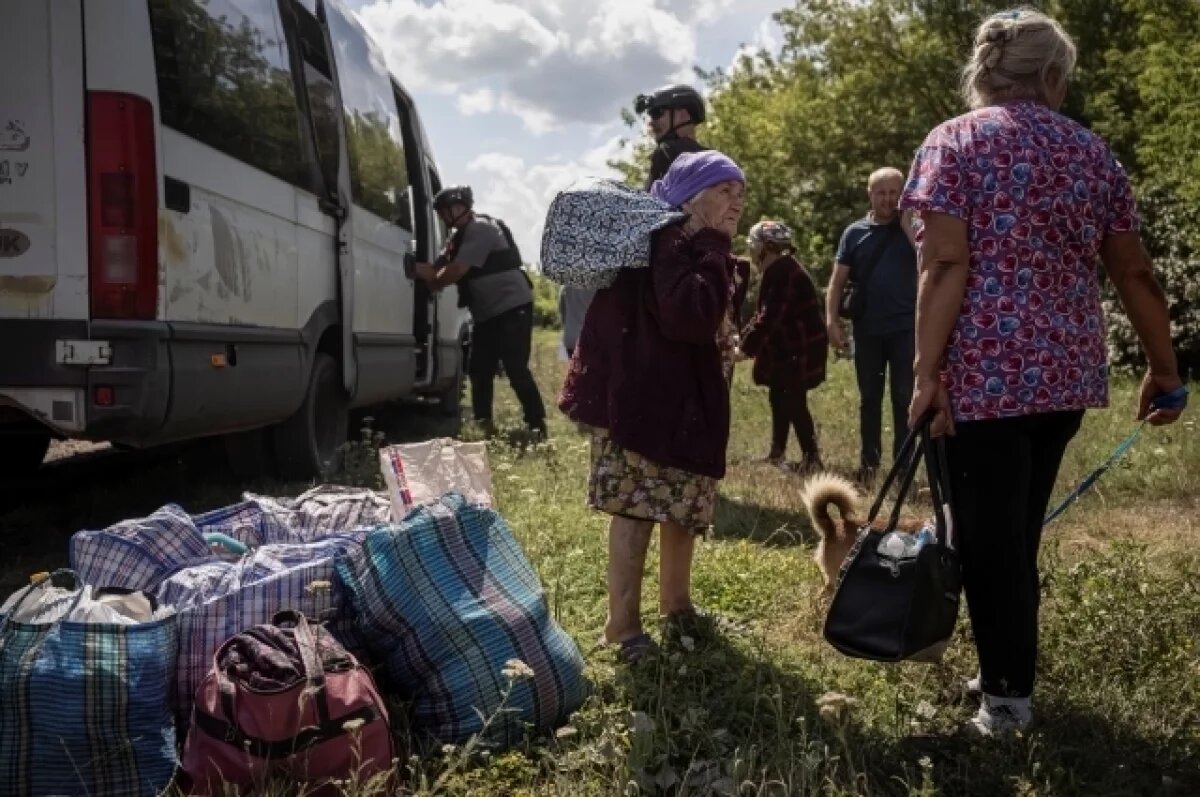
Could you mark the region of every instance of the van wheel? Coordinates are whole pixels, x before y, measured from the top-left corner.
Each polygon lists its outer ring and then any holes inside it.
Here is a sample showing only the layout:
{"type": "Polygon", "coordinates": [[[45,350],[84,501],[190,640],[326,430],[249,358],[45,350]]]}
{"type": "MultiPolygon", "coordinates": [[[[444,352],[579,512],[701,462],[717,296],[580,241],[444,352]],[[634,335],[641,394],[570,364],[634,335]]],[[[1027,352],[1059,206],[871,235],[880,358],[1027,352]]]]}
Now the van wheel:
{"type": "Polygon", "coordinates": [[[224,445],[226,461],[231,473],[240,480],[253,480],[274,476],[276,471],[274,452],[268,429],[259,428],[246,431],[224,435],[222,441],[224,445]]]}
{"type": "Polygon", "coordinates": [[[319,477],[328,469],[334,467],[348,436],[348,404],[337,362],[329,354],[317,353],[311,373],[306,397],[303,404],[292,417],[278,425],[274,430],[274,447],[281,475],[284,479],[305,480],[319,477]]]}
{"type": "Polygon", "coordinates": [[[0,436],[0,477],[22,477],[30,475],[40,468],[48,451],[51,438],[50,433],[34,432],[22,432],[0,436]]]}

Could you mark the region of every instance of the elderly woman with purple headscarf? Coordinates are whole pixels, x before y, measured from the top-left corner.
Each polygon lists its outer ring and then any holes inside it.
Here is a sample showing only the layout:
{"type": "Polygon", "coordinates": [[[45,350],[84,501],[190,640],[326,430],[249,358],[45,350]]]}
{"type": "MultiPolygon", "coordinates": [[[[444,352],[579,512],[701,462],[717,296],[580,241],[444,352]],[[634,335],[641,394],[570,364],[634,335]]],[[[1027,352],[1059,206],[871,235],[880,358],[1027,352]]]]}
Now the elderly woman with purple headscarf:
{"type": "Polygon", "coordinates": [[[605,640],[620,645],[621,658],[633,663],[653,644],[641,625],[640,598],[645,557],[654,525],[660,526],[660,611],[669,622],[695,619],[689,584],[695,539],[712,525],[718,482],[723,476],[730,423],[730,403],[726,374],[736,349],[736,330],[731,318],[735,267],[730,245],[743,211],[745,180],[741,169],[724,154],[710,151],[681,155],[650,193],[689,214],[685,222],[662,229],[652,240],[649,268],[624,270],[612,286],[597,293],[588,312],[559,404],[569,418],[592,429],[592,466],[589,481],[589,505],[612,516],[609,529],[608,610],[605,640]]]}

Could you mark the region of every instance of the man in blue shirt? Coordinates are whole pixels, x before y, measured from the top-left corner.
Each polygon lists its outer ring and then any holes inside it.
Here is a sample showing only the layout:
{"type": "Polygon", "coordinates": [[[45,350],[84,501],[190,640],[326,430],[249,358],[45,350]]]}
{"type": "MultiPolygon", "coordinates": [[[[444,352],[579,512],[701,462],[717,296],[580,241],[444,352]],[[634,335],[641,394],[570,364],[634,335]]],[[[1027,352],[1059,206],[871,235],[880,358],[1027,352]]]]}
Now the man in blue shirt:
{"type": "Polygon", "coordinates": [[[898,203],[904,180],[903,173],[890,167],[873,172],[867,184],[871,210],[867,217],[848,226],[841,237],[827,296],[827,316],[830,344],[842,352],[850,348],[838,314],[848,282],[853,283],[857,310],[852,321],[854,358],[860,398],[861,453],[857,480],[869,485],[880,466],[882,447],[882,405],[885,386],[889,373],[893,423],[893,457],[897,454],[907,428],[907,415],[913,387],[914,336],[917,286],[917,264],[909,214],[898,212],[898,203]]]}

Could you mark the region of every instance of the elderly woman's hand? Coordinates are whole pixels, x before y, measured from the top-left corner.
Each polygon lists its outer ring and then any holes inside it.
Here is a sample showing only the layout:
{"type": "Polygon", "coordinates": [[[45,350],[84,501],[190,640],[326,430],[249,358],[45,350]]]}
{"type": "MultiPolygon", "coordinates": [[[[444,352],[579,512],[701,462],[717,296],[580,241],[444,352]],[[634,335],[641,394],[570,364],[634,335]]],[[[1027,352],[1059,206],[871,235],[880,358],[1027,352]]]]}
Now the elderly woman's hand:
{"type": "Polygon", "coordinates": [[[929,411],[934,412],[930,428],[931,437],[937,437],[947,434],[953,436],[955,431],[949,394],[939,378],[925,379],[918,377],[915,382],[912,400],[910,406],[908,424],[910,428],[915,428],[929,411]]]}
{"type": "Polygon", "coordinates": [[[1179,376],[1159,376],[1148,372],[1143,381],[1139,398],[1138,411],[1138,420],[1147,419],[1152,426],[1165,425],[1175,422],[1181,416],[1184,406],[1171,409],[1152,409],[1151,402],[1160,396],[1166,395],[1184,386],[1179,376]]]}

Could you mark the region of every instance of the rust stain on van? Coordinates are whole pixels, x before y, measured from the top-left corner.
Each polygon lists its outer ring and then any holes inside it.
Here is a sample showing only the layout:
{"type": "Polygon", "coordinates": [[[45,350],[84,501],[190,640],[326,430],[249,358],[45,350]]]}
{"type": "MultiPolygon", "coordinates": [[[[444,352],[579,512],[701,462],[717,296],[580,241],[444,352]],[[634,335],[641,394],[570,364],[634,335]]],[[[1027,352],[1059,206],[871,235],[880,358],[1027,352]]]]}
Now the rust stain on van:
{"type": "Polygon", "coordinates": [[[25,294],[42,294],[51,292],[58,281],[56,276],[0,276],[0,292],[7,292],[25,294]]]}
{"type": "Polygon", "coordinates": [[[158,228],[161,253],[167,264],[172,265],[186,266],[188,261],[186,241],[173,224],[167,213],[160,211],[158,219],[158,228]]]}

